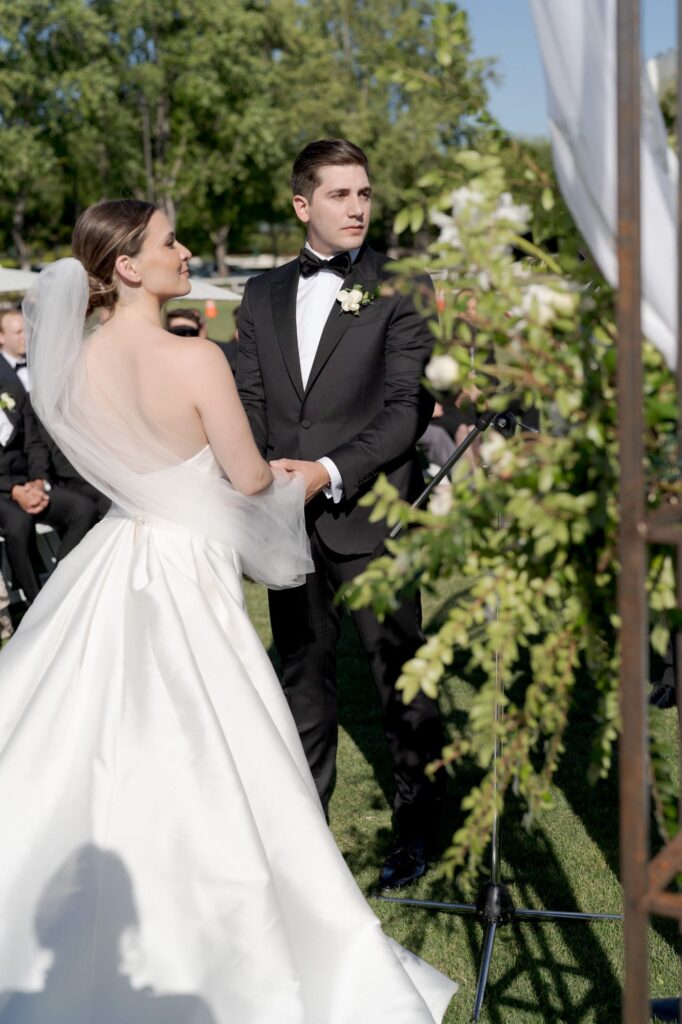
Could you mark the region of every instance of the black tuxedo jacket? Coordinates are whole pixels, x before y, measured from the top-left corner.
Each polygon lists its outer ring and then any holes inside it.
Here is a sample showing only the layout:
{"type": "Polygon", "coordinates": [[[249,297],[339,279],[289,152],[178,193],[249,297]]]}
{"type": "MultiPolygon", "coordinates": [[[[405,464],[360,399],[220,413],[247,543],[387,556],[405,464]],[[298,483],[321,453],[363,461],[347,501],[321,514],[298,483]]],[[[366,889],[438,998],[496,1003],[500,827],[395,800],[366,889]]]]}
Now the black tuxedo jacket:
{"type": "Polygon", "coordinates": [[[25,445],[27,453],[42,469],[37,478],[42,478],[49,481],[74,481],[82,484],[83,479],[72,466],[38,418],[32,408],[29,397],[18,375],[5,359],[0,356],[0,392],[14,388],[13,395],[18,391],[24,397],[26,404],[24,414],[25,445]]]}
{"type": "Polygon", "coordinates": [[[8,395],[14,402],[14,408],[3,410],[13,426],[13,432],[4,446],[0,445],[0,496],[10,498],[13,486],[24,484],[30,480],[49,478],[49,454],[45,445],[41,442],[37,429],[37,424],[26,391],[14,371],[0,355],[0,395],[8,395]]]}
{"type": "MultiPolygon", "coordinates": [[[[305,390],[302,383],[296,328],[296,304],[299,269],[298,259],[248,281],[240,312],[236,383],[258,446],[268,460],[286,457],[313,461],[327,455],[337,466],[344,484],[344,499],[337,504],[320,494],[307,506],[308,523],[332,551],[347,555],[369,554],[386,534],[386,523],[369,523],[369,510],[357,504],[383,470],[404,499],[413,500],[424,484],[414,445],[428,424],[434,402],[420,385],[434,339],[427,319],[417,311],[413,297],[391,288],[390,261],[366,246],[340,288],[357,283],[369,293],[386,281],[382,294],[354,315],[335,302],[324,328],[305,390]]],[[[434,289],[426,276],[415,282],[430,301],[434,289]]]]}

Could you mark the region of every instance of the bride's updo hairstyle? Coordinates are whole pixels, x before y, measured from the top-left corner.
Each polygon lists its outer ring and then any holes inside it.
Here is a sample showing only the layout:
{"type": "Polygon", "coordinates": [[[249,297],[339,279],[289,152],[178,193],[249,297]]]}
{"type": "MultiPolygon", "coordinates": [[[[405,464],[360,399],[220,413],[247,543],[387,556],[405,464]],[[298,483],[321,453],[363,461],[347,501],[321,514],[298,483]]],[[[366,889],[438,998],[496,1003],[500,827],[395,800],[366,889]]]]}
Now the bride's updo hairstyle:
{"type": "Polygon", "coordinates": [[[103,200],[88,208],[80,217],[75,226],[72,239],[73,254],[83,265],[88,275],[89,293],[88,316],[97,309],[112,310],[117,302],[119,292],[115,269],[116,260],[120,255],[136,256],[142,247],[149,222],[157,208],[150,202],[131,199],[103,200]]]}

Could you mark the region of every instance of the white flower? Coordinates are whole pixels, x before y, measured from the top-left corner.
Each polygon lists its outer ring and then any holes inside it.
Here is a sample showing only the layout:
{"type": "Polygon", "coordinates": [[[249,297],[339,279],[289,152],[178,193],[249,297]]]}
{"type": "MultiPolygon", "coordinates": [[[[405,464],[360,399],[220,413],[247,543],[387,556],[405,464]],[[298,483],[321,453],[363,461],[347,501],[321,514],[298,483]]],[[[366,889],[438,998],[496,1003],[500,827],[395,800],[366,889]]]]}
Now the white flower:
{"type": "Polygon", "coordinates": [[[426,367],[425,373],[427,378],[436,389],[441,391],[449,389],[459,378],[460,374],[460,369],[458,364],[452,356],[448,355],[437,355],[432,357],[426,367]]]}
{"type": "Polygon", "coordinates": [[[438,239],[438,243],[448,245],[454,248],[459,248],[460,244],[460,234],[453,217],[437,210],[430,214],[430,221],[441,229],[438,239]]]}
{"type": "Polygon", "coordinates": [[[531,283],[524,289],[521,304],[510,310],[511,315],[518,317],[529,317],[542,326],[548,325],[558,316],[571,316],[575,310],[579,299],[576,292],[558,289],[545,284],[531,283]]]}
{"type": "Polygon", "coordinates": [[[509,227],[518,232],[525,231],[531,218],[531,209],[529,205],[525,204],[515,204],[510,193],[506,192],[500,196],[496,210],[493,213],[493,220],[502,221],[509,227]]]}
{"type": "Polygon", "coordinates": [[[14,398],[6,392],[3,392],[0,396],[0,408],[11,410],[15,408],[16,403],[14,398]]]}
{"type": "Polygon", "coordinates": [[[510,448],[504,436],[492,429],[480,446],[479,452],[482,463],[491,468],[502,478],[510,478],[515,470],[515,454],[510,448]]]}
{"type": "Polygon", "coordinates": [[[364,292],[361,288],[355,286],[351,289],[342,289],[338,292],[337,299],[341,304],[343,312],[357,313],[361,306],[364,292]]]}
{"type": "Polygon", "coordinates": [[[428,510],[435,515],[446,515],[450,512],[453,503],[452,490],[450,483],[440,483],[433,491],[429,500],[428,510]]]}
{"type": "Polygon", "coordinates": [[[472,228],[480,227],[484,222],[492,226],[499,222],[509,229],[524,233],[531,218],[531,208],[525,204],[515,204],[510,193],[506,192],[500,196],[494,209],[490,209],[490,204],[483,192],[475,188],[465,186],[453,191],[450,196],[451,214],[435,211],[430,214],[430,221],[441,229],[437,242],[459,248],[461,240],[458,224],[465,224],[472,228]]]}

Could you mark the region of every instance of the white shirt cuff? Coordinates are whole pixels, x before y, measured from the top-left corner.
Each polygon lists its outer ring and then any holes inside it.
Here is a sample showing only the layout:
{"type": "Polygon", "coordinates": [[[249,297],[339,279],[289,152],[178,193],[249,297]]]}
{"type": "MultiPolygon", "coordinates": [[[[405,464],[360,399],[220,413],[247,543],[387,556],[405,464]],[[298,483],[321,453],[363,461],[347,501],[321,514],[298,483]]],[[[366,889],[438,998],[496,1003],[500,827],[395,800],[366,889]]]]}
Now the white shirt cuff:
{"type": "Polygon", "coordinates": [[[324,496],[338,503],[342,500],[344,491],[342,478],[337,467],[333,461],[327,457],[322,457],[316,461],[325,467],[330,477],[331,484],[323,489],[324,496]]]}

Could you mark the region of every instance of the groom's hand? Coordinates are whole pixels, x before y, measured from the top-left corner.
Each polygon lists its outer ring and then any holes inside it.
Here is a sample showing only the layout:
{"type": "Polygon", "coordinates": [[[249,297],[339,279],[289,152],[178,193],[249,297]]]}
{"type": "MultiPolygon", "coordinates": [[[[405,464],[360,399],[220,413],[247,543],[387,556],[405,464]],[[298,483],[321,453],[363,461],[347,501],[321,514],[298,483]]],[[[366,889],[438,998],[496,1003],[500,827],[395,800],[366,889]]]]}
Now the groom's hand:
{"type": "Polygon", "coordinates": [[[331,480],[328,472],[324,466],[318,462],[287,459],[278,459],[269,464],[274,468],[281,468],[288,472],[300,474],[303,478],[306,488],[305,499],[307,503],[326,487],[330,486],[331,480]]]}

